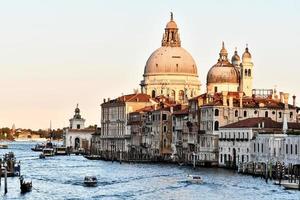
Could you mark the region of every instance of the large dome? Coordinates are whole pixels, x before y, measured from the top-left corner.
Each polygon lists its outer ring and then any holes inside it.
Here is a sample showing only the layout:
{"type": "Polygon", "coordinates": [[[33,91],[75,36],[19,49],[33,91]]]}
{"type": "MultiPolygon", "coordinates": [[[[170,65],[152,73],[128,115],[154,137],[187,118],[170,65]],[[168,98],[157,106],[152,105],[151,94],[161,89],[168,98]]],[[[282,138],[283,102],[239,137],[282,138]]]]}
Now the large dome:
{"type": "Polygon", "coordinates": [[[178,74],[182,75],[183,74],[197,76],[197,69],[196,64],[193,58],[184,48],[180,47],[174,47],[164,46],[157,49],[157,50],[153,52],[147,61],[146,64],[144,71],[144,75],[165,74],[163,75],[170,74],[178,74]]]}
{"type": "Polygon", "coordinates": [[[231,63],[225,61],[220,61],[212,67],[209,71],[207,75],[207,84],[212,83],[239,83],[240,78],[238,69],[231,64],[231,63]]]}

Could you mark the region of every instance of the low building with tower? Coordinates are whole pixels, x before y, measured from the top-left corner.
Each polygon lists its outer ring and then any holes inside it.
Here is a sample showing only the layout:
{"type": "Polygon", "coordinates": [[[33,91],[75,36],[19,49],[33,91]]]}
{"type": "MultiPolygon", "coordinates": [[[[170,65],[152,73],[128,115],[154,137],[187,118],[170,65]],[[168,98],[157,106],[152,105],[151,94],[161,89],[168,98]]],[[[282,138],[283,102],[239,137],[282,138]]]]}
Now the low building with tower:
{"type": "Polygon", "coordinates": [[[85,127],[85,119],[81,116],[79,107],[77,105],[74,116],[69,120],[70,124],[68,128],[64,129],[64,145],[68,148],[73,152],[82,151],[87,153],[90,151],[92,134],[96,133],[95,132],[95,127],[85,127]]]}

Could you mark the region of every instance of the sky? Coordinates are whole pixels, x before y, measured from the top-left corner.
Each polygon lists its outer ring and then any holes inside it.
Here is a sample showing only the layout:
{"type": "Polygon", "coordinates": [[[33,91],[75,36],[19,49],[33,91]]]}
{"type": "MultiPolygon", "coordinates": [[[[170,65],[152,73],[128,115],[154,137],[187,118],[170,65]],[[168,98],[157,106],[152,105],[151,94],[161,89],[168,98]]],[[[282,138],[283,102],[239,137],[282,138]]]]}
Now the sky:
{"type": "Polygon", "coordinates": [[[182,44],[185,49],[191,53],[196,62],[200,80],[202,85],[201,92],[205,92],[206,75],[211,66],[217,62],[219,52],[223,40],[231,58],[236,46],[241,57],[247,43],[252,56],[254,65],[254,88],[266,88],[270,89],[276,86],[278,91],[283,91],[298,96],[296,105],[300,105],[300,65],[298,60],[300,52],[300,0],[248,0],[211,0],[207,1],[153,0],[149,1],[133,0],[122,1],[112,0],[8,0],[0,0],[0,127],[11,127],[14,123],[17,128],[46,129],[52,120],[52,128],[61,128],[69,125],[69,120],[73,115],[77,102],[80,108],[82,116],[86,119],[86,125],[100,125],[100,106],[104,98],[114,98],[124,94],[132,93],[134,89],[139,87],[146,61],[153,51],[160,47],[162,35],[166,24],[170,18],[170,11],[174,12],[174,18],[179,28],[182,44]]]}

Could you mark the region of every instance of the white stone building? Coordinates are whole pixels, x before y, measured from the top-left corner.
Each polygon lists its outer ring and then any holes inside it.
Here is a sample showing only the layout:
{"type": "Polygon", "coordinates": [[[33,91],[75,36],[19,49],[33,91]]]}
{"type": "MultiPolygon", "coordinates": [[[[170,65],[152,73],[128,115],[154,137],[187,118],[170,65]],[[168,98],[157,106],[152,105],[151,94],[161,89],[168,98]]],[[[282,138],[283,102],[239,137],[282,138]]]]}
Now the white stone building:
{"type": "Polygon", "coordinates": [[[64,130],[64,145],[67,147],[71,148],[71,150],[76,151],[81,149],[82,151],[84,148],[84,151],[89,152],[91,143],[92,134],[95,133],[95,128],[86,128],[85,125],[85,119],[81,117],[80,112],[80,110],[77,105],[74,116],[69,120],[70,122],[70,126],[64,130]]]}

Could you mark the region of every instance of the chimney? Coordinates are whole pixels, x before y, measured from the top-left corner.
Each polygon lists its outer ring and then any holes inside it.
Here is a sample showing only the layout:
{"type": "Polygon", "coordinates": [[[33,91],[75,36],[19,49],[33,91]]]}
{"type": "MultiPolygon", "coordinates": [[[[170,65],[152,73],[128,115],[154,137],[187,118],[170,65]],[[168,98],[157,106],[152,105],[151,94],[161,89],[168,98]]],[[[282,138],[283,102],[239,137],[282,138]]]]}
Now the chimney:
{"type": "Polygon", "coordinates": [[[258,128],[262,127],[260,125],[262,124],[258,123],[258,128]]]}
{"type": "Polygon", "coordinates": [[[261,128],[264,128],[264,122],[261,123],[261,128]]]}
{"type": "Polygon", "coordinates": [[[296,96],[294,95],[292,96],[293,100],[293,107],[296,107],[296,96]]]}
{"type": "Polygon", "coordinates": [[[173,113],[173,109],[174,110],[172,105],[170,108],[170,112],[173,113]]]}
{"type": "Polygon", "coordinates": [[[239,92],[239,105],[241,109],[243,106],[243,92],[239,92]]]}
{"type": "Polygon", "coordinates": [[[103,102],[106,103],[106,99],[104,97],[103,102]]]}
{"type": "Polygon", "coordinates": [[[109,97],[107,101],[108,101],[109,103],[110,99],[109,97]]]}
{"type": "Polygon", "coordinates": [[[227,106],[227,98],[228,92],[224,91],[222,91],[223,102],[223,106],[227,106]]]}

